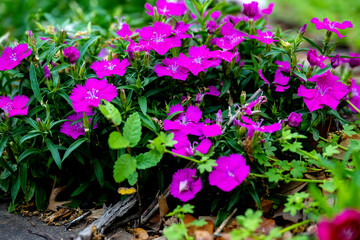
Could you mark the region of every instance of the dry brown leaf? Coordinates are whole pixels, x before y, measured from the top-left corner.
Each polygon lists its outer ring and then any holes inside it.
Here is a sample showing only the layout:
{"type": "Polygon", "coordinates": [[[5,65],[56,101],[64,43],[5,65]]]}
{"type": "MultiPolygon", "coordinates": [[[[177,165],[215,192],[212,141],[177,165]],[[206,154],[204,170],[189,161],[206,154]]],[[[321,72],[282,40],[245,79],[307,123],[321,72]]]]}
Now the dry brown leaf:
{"type": "Polygon", "coordinates": [[[279,194],[288,195],[292,195],[302,190],[307,184],[306,182],[290,182],[286,184],[282,184],[282,185],[278,191],[279,194]]]}
{"type": "Polygon", "coordinates": [[[61,218],[71,215],[74,211],[71,209],[62,208],[60,209],[44,219],[44,221],[48,224],[52,224],[54,220],[59,219],[57,218],[61,218]]]}
{"type": "MultiPolygon", "coordinates": [[[[189,214],[186,214],[184,217],[183,221],[185,225],[187,225],[196,220],[198,220],[195,217],[189,214]]],[[[194,236],[195,228],[195,226],[191,225],[186,228],[188,229],[187,234],[190,236],[194,236]]]]}
{"type": "Polygon", "coordinates": [[[167,204],[166,198],[162,195],[164,194],[161,194],[159,201],[158,205],[159,204],[160,217],[162,217],[166,216],[169,212],[169,208],[167,204]]]}
{"type": "MultiPolygon", "coordinates": [[[[350,137],[348,135],[344,134],[342,136],[342,140],[339,145],[343,147],[348,148],[349,144],[350,144],[350,140],[355,139],[353,140],[358,140],[360,139],[360,135],[359,134],[355,134],[350,137]]],[[[338,154],[334,154],[333,157],[339,160],[343,160],[345,155],[346,151],[343,150],[338,148],[339,153],[338,154]]]]}
{"type": "Polygon", "coordinates": [[[229,234],[230,233],[223,233],[220,237],[216,237],[215,240],[230,240],[231,238],[229,234]]]}
{"type": "Polygon", "coordinates": [[[261,233],[267,235],[268,235],[270,231],[274,228],[275,228],[276,224],[275,225],[275,220],[271,219],[263,218],[262,216],[262,220],[263,220],[260,225],[256,230],[257,233],[261,233]]]}
{"type": "Polygon", "coordinates": [[[179,223],[179,221],[177,217],[175,216],[171,216],[170,218],[165,221],[164,226],[170,226],[170,225],[179,223]]]}
{"type": "Polygon", "coordinates": [[[149,238],[149,236],[147,232],[147,231],[142,228],[138,228],[134,229],[132,233],[136,238],[136,239],[141,240],[145,240],[149,238]]]}
{"type": "Polygon", "coordinates": [[[213,240],[212,236],[213,235],[208,232],[209,231],[202,230],[196,230],[195,233],[195,240],[213,240]]]}
{"type": "Polygon", "coordinates": [[[272,210],[273,206],[273,201],[271,200],[265,199],[261,199],[260,204],[261,202],[261,207],[263,211],[263,214],[266,214],[272,210]]]}
{"type": "Polygon", "coordinates": [[[49,199],[49,203],[47,209],[48,210],[57,211],[57,207],[61,206],[70,202],[71,201],[66,201],[58,202],[56,201],[56,197],[64,190],[66,189],[66,186],[59,187],[55,188],[56,180],[56,176],[55,176],[53,184],[53,186],[49,199]]]}

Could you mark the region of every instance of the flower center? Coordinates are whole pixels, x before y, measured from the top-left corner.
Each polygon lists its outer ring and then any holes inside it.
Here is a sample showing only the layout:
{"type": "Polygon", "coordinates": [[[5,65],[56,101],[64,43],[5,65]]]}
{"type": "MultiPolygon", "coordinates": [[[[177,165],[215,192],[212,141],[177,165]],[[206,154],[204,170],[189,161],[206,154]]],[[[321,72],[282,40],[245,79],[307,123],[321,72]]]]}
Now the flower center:
{"type": "Polygon", "coordinates": [[[107,69],[111,71],[115,68],[116,64],[112,64],[110,62],[107,67],[107,69]]]}
{"type": "Polygon", "coordinates": [[[93,89],[91,91],[87,91],[88,97],[85,98],[90,99],[92,99],[90,100],[97,99],[99,98],[95,95],[97,94],[99,90],[93,89]]]}
{"type": "Polygon", "coordinates": [[[189,190],[189,187],[188,180],[183,180],[185,181],[181,181],[179,184],[179,193],[181,193],[185,192],[189,190]]]}
{"type": "Polygon", "coordinates": [[[196,58],[195,58],[192,60],[196,63],[201,64],[202,62],[202,58],[200,57],[196,58]]]}
{"type": "Polygon", "coordinates": [[[228,176],[230,177],[234,177],[234,173],[233,172],[228,170],[227,173],[228,176]]]}
{"type": "Polygon", "coordinates": [[[164,42],[164,39],[165,35],[157,34],[159,33],[154,32],[153,35],[154,36],[150,39],[157,43],[162,42],[164,42]]]}
{"type": "Polygon", "coordinates": [[[271,33],[266,33],[262,36],[267,39],[272,39],[273,34],[271,33]]]}
{"type": "Polygon", "coordinates": [[[180,65],[170,65],[169,67],[171,71],[175,72],[173,73],[177,72],[177,70],[179,66],[180,65]]]}
{"type": "Polygon", "coordinates": [[[10,56],[10,60],[15,62],[16,60],[17,62],[17,57],[16,53],[14,53],[10,56]]]}
{"type": "Polygon", "coordinates": [[[11,102],[7,104],[2,108],[4,110],[5,114],[6,115],[10,114],[9,113],[12,109],[12,102],[11,102]]]}
{"type": "Polygon", "coordinates": [[[346,240],[353,240],[357,239],[357,236],[358,234],[355,226],[351,225],[352,226],[348,226],[341,230],[341,234],[340,232],[341,239],[346,240]]]}
{"type": "Polygon", "coordinates": [[[355,88],[353,88],[351,92],[353,97],[358,97],[359,95],[359,93],[357,89],[355,88]]]}
{"type": "Polygon", "coordinates": [[[83,122],[78,122],[73,125],[75,129],[80,130],[84,129],[84,125],[83,122]]]}
{"type": "Polygon", "coordinates": [[[317,85],[315,88],[316,89],[317,89],[321,96],[323,96],[329,91],[333,88],[329,87],[322,86],[322,87],[317,85]]]}

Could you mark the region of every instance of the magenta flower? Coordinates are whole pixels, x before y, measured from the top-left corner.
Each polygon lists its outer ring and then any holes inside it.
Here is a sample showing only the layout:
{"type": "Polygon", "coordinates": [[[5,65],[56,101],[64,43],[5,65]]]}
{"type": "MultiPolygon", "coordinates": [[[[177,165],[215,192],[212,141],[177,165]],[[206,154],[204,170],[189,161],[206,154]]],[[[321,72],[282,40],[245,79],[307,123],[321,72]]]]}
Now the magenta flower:
{"type": "MultiPolygon", "coordinates": [[[[65,122],[64,122],[61,127],[60,132],[65,134],[68,136],[74,138],[72,139],[77,139],[78,137],[82,135],[86,135],[86,133],[83,121],[77,121],[77,120],[82,119],[83,119],[83,113],[81,112],[70,115],[66,119],[70,120],[65,122]],[[76,121],[78,122],[74,123],[76,121]]],[[[85,114],[87,115],[93,115],[92,111],[88,113],[85,114]]],[[[89,118],[89,122],[91,125],[92,118],[89,118]]],[[[94,124],[94,130],[97,126],[97,124],[94,124]]]]}
{"type": "Polygon", "coordinates": [[[304,101],[310,112],[323,108],[326,105],[335,110],[340,101],[348,92],[347,86],[341,82],[338,82],[338,77],[331,74],[330,69],[324,73],[320,75],[316,75],[308,79],[308,81],[317,83],[314,89],[308,89],[301,85],[299,87],[297,96],[301,96],[304,97],[304,101]]]}
{"type": "Polygon", "coordinates": [[[116,58],[114,58],[109,62],[108,60],[104,59],[102,61],[93,63],[90,67],[90,68],[94,70],[98,78],[102,78],[106,76],[110,76],[117,75],[122,76],[124,75],[126,71],[126,67],[130,66],[130,62],[126,59],[120,60],[116,58]]]}
{"type": "Polygon", "coordinates": [[[271,125],[261,126],[263,120],[262,120],[259,122],[253,122],[250,118],[243,116],[241,116],[241,120],[245,123],[243,123],[240,121],[235,119],[234,122],[234,126],[238,126],[239,125],[243,127],[247,128],[248,132],[247,133],[247,137],[251,140],[255,132],[265,132],[270,133],[281,130],[281,124],[279,123],[275,123],[271,125]]]}
{"type": "MultiPolygon", "coordinates": [[[[187,9],[186,5],[185,5],[184,1],[176,2],[168,2],[165,0],[158,0],[156,4],[157,12],[160,14],[158,15],[171,16],[179,16],[185,14],[185,12],[187,9]]],[[[146,3],[145,6],[148,15],[153,16],[154,14],[154,7],[153,7],[148,3],[146,3]]]]}
{"type": "Polygon", "coordinates": [[[185,81],[189,73],[189,70],[184,67],[180,66],[178,63],[178,58],[174,58],[170,59],[169,58],[165,58],[162,62],[165,66],[161,66],[161,64],[156,65],[154,69],[154,70],[157,74],[159,77],[166,76],[170,76],[175,79],[179,79],[180,80],[185,81]]]}
{"type": "Polygon", "coordinates": [[[101,80],[93,79],[89,79],[85,82],[85,86],[81,85],[76,85],[69,97],[72,101],[74,110],[76,112],[91,112],[93,107],[98,107],[102,99],[106,99],[104,100],[111,102],[117,95],[117,91],[114,85],[108,83],[105,79],[101,80]]]}
{"type": "Polygon", "coordinates": [[[225,37],[219,38],[215,38],[213,39],[218,47],[224,50],[231,50],[233,49],[244,40],[243,36],[247,36],[248,35],[238,30],[234,29],[233,25],[229,22],[228,22],[223,25],[221,29],[221,34],[225,37]]]}
{"type": "Polygon", "coordinates": [[[328,57],[319,55],[318,54],[316,49],[309,49],[309,51],[307,53],[307,59],[311,67],[313,67],[317,66],[323,69],[324,68],[327,66],[323,63],[327,58],[328,57]]]}
{"type": "MultiPolygon", "coordinates": [[[[275,72],[274,81],[274,82],[276,86],[275,91],[278,92],[283,92],[289,88],[290,86],[291,85],[287,85],[289,81],[290,78],[288,76],[284,76],[283,73],[284,72],[280,70],[282,69],[281,67],[275,72]]],[[[265,81],[268,84],[270,84],[268,80],[263,76],[262,69],[259,69],[258,73],[261,79],[265,81]]]]}
{"type": "Polygon", "coordinates": [[[236,187],[243,182],[250,172],[250,166],[246,165],[246,161],[242,155],[236,154],[231,154],[228,156],[223,156],[219,158],[216,162],[218,166],[215,166],[213,171],[209,175],[209,185],[216,186],[222,190],[227,192],[231,191],[236,187]]]}
{"type": "Polygon", "coordinates": [[[209,150],[212,144],[210,140],[206,138],[204,139],[199,143],[195,141],[196,142],[191,143],[188,139],[187,135],[186,135],[182,133],[176,133],[173,139],[173,140],[178,142],[174,145],[174,149],[172,151],[178,154],[185,156],[192,156],[194,155],[196,151],[198,151],[203,154],[206,154],[209,150]]]}
{"type": "Polygon", "coordinates": [[[331,67],[334,69],[338,67],[340,64],[341,66],[341,58],[339,54],[337,54],[332,58],[331,59],[331,67]]]}
{"type": "Polygon", "coordinates": [[[172,31],[171,26],[171,25],[164,23],[160,22],[156,22],[153,26],[154,27],[149,26],[143,27],[139,32],[141,38],[143,38],[139,40],[139,44],[143,44],[147,42],[149,43],[150,48],[158,53],[158,54],[163,55],[170,49],[174,47],[180,47],[181,45],[181,40],[176,36],[171,36],[172,31]]]}
{"type": "Polygon", "coordinates": [[[208,87],[209,91],[208,92],[202,93],[201,89],[200,91],[196,96],[196,102],[198,102],[198,103],[202,101],[203,97],[206,95],[218,96],[220,95],[220,91],[214,86],[210,86],[208,87]]]}
{"type": "Polygon", "coordinates": [[[193,37],[189,34],[186,34],[187,31],[190,26],[190,24],[184,24],[186,23],[179,21],[181,22],[176,22],[173,30],[171,31],[180,39],[189,38],[193,37]]]}
{"type": "Polygon", "coordinates": [[[5,115],[5,116],[10,117],[17,115],[27,115],[29,106],[27,104],[29,100],[29,98],[23,95],[18,95],[11,98],[8,96],[0,96],[0,108],[4,111],[5,115]]]}
{"type": "Polygon", "coordinates": [[[360,214],[357,210],[347,209],[338,215],[333,219],[325,219],[321,220],[319,224],[318,223],[317,233],[319,240],[356,240],[360,239],[360,214]]]}
{"type": "Polygon", "coordinates": [[[317,18],[312,18],[311,21],[311,23],[315,24],[316,29],[318,30],[325,29],[331,32],[333,32],[339,36],[339,38],[345,37],[347,36],[343,36],[339,33],[338,29],[342,29],[351,28],[353,27],[353,24],[349,21],[345,21],[341,23],[337,22],[331,22],[326,18],[323,19],[323,22],[322,22],[317,18]]]}
{"type": "MultiPolygon", "coordinates": [[[[360,107],[360,86],[356,84],[356,83],[355,79],[352,79],[351,84],[349,88],[350,97],[349,101],[359,109],[360,107]]],[[[354,108],[349,105],[350,109],[355,113],[357,113],[357,112],[354,108]]]]}
{"type": "Polygon", "coordinates": [[[249,35],[249,39],[256,39],[261,42],[265,44],[271,44],[272,42],[279,41],[277,40],[272,39],[274,38],[274,33],[273,33],[269,31],[262,32],[261,30],[257,30],[257,35],[259,36],[249,35]]]}
{"type": "Polygon", "coordinates": [[[143,51],[148,52],[151,50],[150,44],[151,43],[146,41],[142,41],[139,43],[135,43],[133,40],[129,39],[128,40],[130,43],[125,51],[126,52],[128,52],[129,56],[130,59],[134,59],[134,54],[135,52],[139,52],[143,51]]]}
{"type": "Polygon", "coordinates": [[[209,125],[204,125],[202,126],[203,136],[208,137],[212,137],[216,136],[221,135],[222,131],[221,133],[221,126],[217,124],[213,124],[209,125]]]}
{"type": "Polygon", "coordinates": [[[128,24],[124,23],[123,22],[120,26],[119,30],[115,33],[121,37],[126,38],[131,36],[133,32],[130,30],[130,26],[128,24]]]}
{"type": "MultiPolygon", "coordinates": [[[[183,134],[188,135],[186,134],[198,135],[198,136],[202,134],[202,130],[199,131],[199,127],[198,123],[200,120],[202,115],[202,111],[196,106],[190,105],[187,109],[185,113],[180,113],[178,114],[170,120],[165,119],[164,122],[164,129],[165,131],[169,130],[176,133],[178,132],[182,132],[183,134]]],[[[174,113],[180,111],[184,112],[183,106],[179,104],[178,105],[174,105],[170,107],[168,115],[169,116],[174,113]]]]}
{"type": "Polygon", "coordinates": [[[48,65],[45,65],[43,66],[44,70],[44,75],[47,81],[48,80],[51,78],[51,74],[48,67],[46,66],[48,65]]]}
{"type": "Polygon", "coordinates": [[[248,4],[244,3],[243,6],[244,6],[243,11],[242,13],[248,17],[248,19],[252,19],[255,21],[261,18],[264,14],[269,15],[272,13],[274,5],[274,3],[270,3],[266,9],[260,9],[258,5],[258,2],[254,1],[248,4]]]}
{"type": "Polygon", "coordinates": [[[227,51],[222,51],[218,50],[212,51],[210,53],[213,58],[216,58],[221,59],[225,61],[230,63],[234,58],[235,57],[237,58],[236,61],[237,62],[239,58],[239,54],[236,48],[236,52],[235,53],[227,51]]]}
{"type": "Polygon", "coordinates": [[[77,47],[70,46],[68,47],[64,49],[63,48],[63,53],[64,57],[66,57],[70,63],[71,65],[75,64],[80,55],[80,52],[75,48],[77,47]]]}
{"type": "Polygon", "coordinates": [[[202,187],[201,177],[196,176],[196,169],[184,168],[186,169],[179,169],[173,176],[170,188],[170,192],[172,196],[181,200],[181,201],[185,202],[195,197],[196,193],[200,191],[202,187]]]}
{"type": "Polygon", "coordinates": [[[353,68],[360,66],[360,54],[356,53],[354,53],[350,52],[349,55],[350,57],[354,57],[355,58],[350,58],[349,61],[349,65],[352,69],[353,68]]]}
{"type": "Polygon", "coordinates": [[[0,71],[10,70],[19,65],[22,60],[27,57],[31,54],[31,50],[26,43],[16,45],[14,48],[9,47],[5,47],[5,48],[0,57],[0,71]]]}
{"type": "Polygon", "coordinates": [[[203,45],[202,46],[196,47],[194,46],[189,48],[189,57],[187,57],[182,53],[180,53],[179,58],[179,64],[184,67],[188,68],[194,75],[198,75],[199,72],[204,71],[209,68],[211,67],[215,67],[221,64],[219,59],[214,60],[210,59],[213,57],[211,53],[207,47],[203,45]]]}
{"type": "Polygon", "coordinates": [[[300,113],[291,112],[288,117],[286,121],[287,121],[289,126],[292,127],[298,127],[302,121],[302,117],[301,119],[302,114],[300,113]]]}

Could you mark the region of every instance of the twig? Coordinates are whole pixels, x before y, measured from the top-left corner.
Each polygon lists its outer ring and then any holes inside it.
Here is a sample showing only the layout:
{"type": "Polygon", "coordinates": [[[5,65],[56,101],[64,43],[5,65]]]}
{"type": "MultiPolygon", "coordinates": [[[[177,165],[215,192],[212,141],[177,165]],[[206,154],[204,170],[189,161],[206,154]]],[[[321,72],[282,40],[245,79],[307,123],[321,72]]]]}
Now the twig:
{"type": "Polygon", "coordinates": [[[85,213],[72,221],[68,223],[64,224],[65,228],[65,232],[66,231],[75,223],[76,223],[81,220],[85,217],[91,214],[91,211],[89,211],[85,213]]]}
{"type": "Polygon", "coordinates": [[[235,208],[232,213],[228,216],[216,230],[214,233],[214,235],[215,235],[219,234],[226,225],[230,220],[235,213],[236,213],[238,209],[236,208],[235,208]]]}

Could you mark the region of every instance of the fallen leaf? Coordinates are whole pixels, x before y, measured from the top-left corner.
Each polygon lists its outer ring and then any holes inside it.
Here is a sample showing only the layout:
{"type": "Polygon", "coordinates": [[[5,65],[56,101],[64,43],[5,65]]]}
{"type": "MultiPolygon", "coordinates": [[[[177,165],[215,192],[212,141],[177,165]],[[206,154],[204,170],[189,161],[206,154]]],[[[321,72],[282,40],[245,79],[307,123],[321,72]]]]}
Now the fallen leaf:
{"type": "Polygon", "coordinates": [[[147,232],[147,231],[142,228],[138,228],[134,229],[132,233],[136,238],[136,239],[141,240],[145,240],[149,238],[149,236],[147,232]]]}
{"type": "Polygon", "coordinates": [[[55,188],[56,181],[56,177],[55,175],[53,186],[49,199],[49,203],[47,209],[48,210],[54,211],[56,212],[58,207],[68,203],[70,203],[70,201],[66,201],[58,202],[56,201],[56,197],[64,190],[66,189],[66,186],[59,187],[55,188]]]}
{"type": "Polygon", "coordinates": [[[213,240],[212,236],[213,235],[208,232],[209,231],[202,230],[196,230],[195,233],[195,240],[213,240]]]}
{"type": "Polygon", "coordinates": [[[268,235],[270,231],[274,228],[275,228],[276,224],[275,225],[275,220],[271,219],[263,218],[262,216],[262,220],[263,220],[260,225],[256,230],[257,233],[259,233],[263,234],[268,235]]]}
{"type": "Polygon", "coordinates": [[[177,217],[173,215],[174,216],[172,216],[168,219],[165,221],[164,226],[170,226],[170,225],[179,223],[179,221],[177,217]]]}
{"type": "MultiPolygon", "coordinates": [[[[187,225],[196,220],[198,220],[195,217],[189,214],[185,214],[183,221],[185,225],[187,225]]],[[[195,226],[191,225],[186,228],[188,229],[187,234],[190,236],[194,236],[195,230],[195,226]]]]}
{"type": "Polygon", "coordinates": [[[162,193],[159,200],[159,206],[160,216],[161,218],[165,216],[169,213],[169,208],[167,204],[166,198],[165,198],[162,193]]]}
{"type": "Polygon", "coordinates": [[[261,199],[260,204],[261,202],[261,207],[263,211],[263,214],[266,214],[272,210],[273,206],[273,201],[271,200],[265,199],[261,199]]]}
{"type": "Polygon", "coordinates": [[[74,211],[70,209],[62,208],[60,209],[44,219],[44,223],[45,221],[47,224],[51,224],[55,221],[54,220],[58,219],[63,218],[72,214],[74,211]]]}
{"type": "MultiPolygon", "coordinates": [[[[360,135],[359,134],[355,134],[350,137],[348,135],[344,134],[342,136],[342,140],[339,145],[343,147],[348,148],[349,144],[350,144],[350,140],[355,139],[353,140],[358,140],[360,139],[360,135]]],[[[332,157],[333,157],[339,160],[343,160],[346,152],[342,149],[338,148],[339,153],[333,155],[332,157]]]]}
{"type": "Polygon", "coordinates": [[[306,182],[290,182],[286,184],[282,184],[282,185],[278,191],[279,194],[288,195],[292,195],[302,190],[307,184],[306,182]]]}

